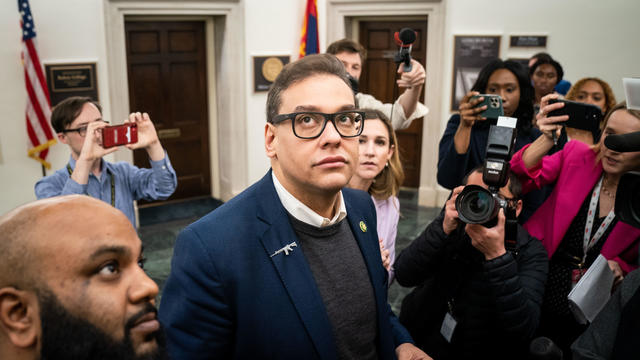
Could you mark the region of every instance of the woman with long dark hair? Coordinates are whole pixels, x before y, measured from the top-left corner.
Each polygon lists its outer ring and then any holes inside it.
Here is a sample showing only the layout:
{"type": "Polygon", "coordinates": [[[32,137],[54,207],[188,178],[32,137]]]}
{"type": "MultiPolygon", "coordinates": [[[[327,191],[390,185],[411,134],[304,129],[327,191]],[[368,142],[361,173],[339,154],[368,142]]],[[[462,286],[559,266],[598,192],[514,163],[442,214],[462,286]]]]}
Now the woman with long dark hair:
{"type": "MultiPolygon", "coordinates": [[[[454,114],[449,120],[439,145],[438,171],[437,175],[438,183],[446,188],[451,189],[462,184],[463,177],[476,167],[484,162],[490,125],[496,124],[497,119],[488,119],[479,115],[486,109],[486,105],[476,106],[482,102],[483,97],[471,99],[473,95],[488,94],[499,95],[502,99],[505,116],[518,118],[515,151],[532,142],[540,135],[539,131],[532,127],[534,91],[525,68],[515,61],[496,59],[485,66],[481,71],[472,89],[462,100],[459,107],[459,114],[454,114]]],[[[526,219],[542,203],[543,199],[524,199],[525,207],[520,217],[526,219]]]]}

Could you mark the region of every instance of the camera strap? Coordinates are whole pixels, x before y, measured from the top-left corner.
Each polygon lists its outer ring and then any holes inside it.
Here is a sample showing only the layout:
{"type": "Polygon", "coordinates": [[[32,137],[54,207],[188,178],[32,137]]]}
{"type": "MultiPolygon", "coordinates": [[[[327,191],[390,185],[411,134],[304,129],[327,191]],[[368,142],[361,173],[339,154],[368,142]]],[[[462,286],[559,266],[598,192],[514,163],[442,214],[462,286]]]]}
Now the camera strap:
{"type": "Polygon", "coordinates": [[[517,230],[518,222],[516,214],[516,210],[508,206],[505,209],[505,227],[504,232],[505,240],[504,242],[506,251],[515,253],[517,249],[517,230]]]}
{"type": "MultiPolygon", "coordinates": [[[[115,206],[115,180],[114,175],[108,168],[107,171],[108,172],[110,176],[111,200],[111,204],[114,208],[115,206]]],[[[70,178],[73,172],[73,171],[70,165],[68,163],[66,167],[70,178]]]]}
{"type": "Polygon", "coordinates": [[[595,245],[595,244],[602,236],[612,222],[615,217],[615,213],[613,208],[608,214],[591,239],[589,239],[589,235],[591,234],[597,210],[597,206],[600,195],[600,191],[603,182],[604,174],[600,179],[593,191],[587,215],[583,240],[583,250],[584,250],[582,262],[585,262],[588,250],[595,245]]]}

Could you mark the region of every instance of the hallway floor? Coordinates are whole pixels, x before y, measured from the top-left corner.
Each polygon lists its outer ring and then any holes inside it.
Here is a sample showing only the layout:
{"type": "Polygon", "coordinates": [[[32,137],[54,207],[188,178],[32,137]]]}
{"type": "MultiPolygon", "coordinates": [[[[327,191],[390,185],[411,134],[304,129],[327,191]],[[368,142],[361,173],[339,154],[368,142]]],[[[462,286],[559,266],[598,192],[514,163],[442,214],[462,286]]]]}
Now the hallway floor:
{"type": "MultiPolygon", "coordinates": [[[[211,199],[198,199],[185,202],[145,208],[139,210],[140,224],[139,235],[143,242],[145,255],[147,259],[145,267],[148,273],[158,284],[161,291],[170,271],[170,264],[175,240],[178,234],[184,227],[198,219],[222,204],[219,200],[211,199]]],[[[417,205],[417,190],[402,190],[400,195],[401,213],[396,244],[396,254],[400,253],[412,240],[420,234],[431,220],[436,217],[440,209],[421,207],[417,205]]],[[[394,281],[389,290],[389,301],[396,315],[399,311],[401,302],[404,297],[411,289],[402,287],[394,281]]]]}

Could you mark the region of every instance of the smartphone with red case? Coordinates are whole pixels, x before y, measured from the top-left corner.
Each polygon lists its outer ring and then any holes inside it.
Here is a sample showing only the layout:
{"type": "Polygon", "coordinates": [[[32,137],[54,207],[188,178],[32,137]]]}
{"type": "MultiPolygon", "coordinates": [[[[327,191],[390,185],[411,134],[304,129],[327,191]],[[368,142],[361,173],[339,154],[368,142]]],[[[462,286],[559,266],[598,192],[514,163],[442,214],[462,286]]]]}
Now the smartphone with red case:
{"type": "Polygon", "coordinates": [[[124,123],[124,124],[112,126],[109,126],[102,128],[102,136],[103,148],[108,148],[116,146],[124,145],[128,144],[137,143],[138,139],[137,128],[137,123],[124,123]]]}

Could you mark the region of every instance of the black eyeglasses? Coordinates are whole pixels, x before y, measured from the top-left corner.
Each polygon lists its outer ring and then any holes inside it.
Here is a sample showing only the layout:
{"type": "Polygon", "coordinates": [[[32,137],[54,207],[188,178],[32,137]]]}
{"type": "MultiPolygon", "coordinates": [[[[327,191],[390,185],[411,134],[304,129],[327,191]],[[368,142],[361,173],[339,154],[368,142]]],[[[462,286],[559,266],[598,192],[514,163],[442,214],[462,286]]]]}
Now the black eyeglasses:
{"type": "Polygon", "coordinates": [[[330,114],[318,112],[299,112],[287,114],[280,114],[273,117],[272,123],[275,124],[291,119],[293,132],[296,137],[304,139],[313,139],[319,137],[324,130],[328,121],[331,121],[338,133],[345,138],[350,138],[359,136],[362,132],[364,123],[363,122],[365,113],[361,111],[348,110],[330,114]]]}
{"type": "MultiPolygon", "coordinates": [[[[86,135],[88,124],[87,124],[78,128],[70,129],[65,129],[61,131],[62,133],[77,132],[81,137],[85,137],[86,135]]],[[[109,122],[107,121],[101,121],[107,124],[109,124],[109,122]]]]}

